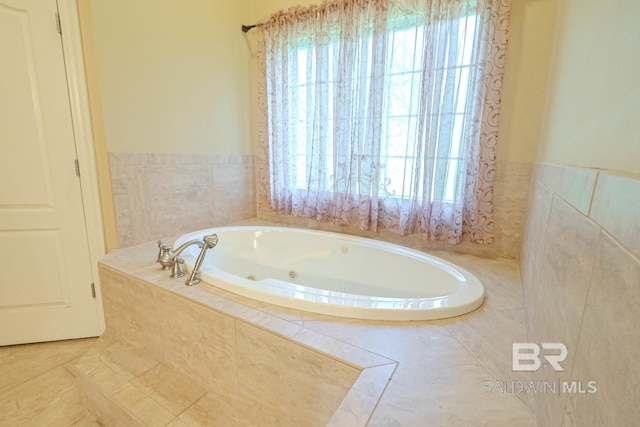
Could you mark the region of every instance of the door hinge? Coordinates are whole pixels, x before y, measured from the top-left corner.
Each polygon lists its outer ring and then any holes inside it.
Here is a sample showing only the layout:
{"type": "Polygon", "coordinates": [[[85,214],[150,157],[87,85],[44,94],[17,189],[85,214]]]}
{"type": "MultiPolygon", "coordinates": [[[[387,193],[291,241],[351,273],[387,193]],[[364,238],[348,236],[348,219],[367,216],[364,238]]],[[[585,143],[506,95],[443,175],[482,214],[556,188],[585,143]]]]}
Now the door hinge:
{"type": "Polygon", "coordinates": [[[80,170],[79,163],[77,159],[74,160],[75,167],[75,171],[77,176],[80,177],[80,170]]]}
{"type": "Polygon", "coordinates": [[[62,34],[62,30],[60,17],[59,13],[56,12],[55,15],[57,31],[60,34],[62,34]]]}
{"type": "Polygon", "coordinates": [[[91,283],[91,287],[92,297],[95,298],[96,298],[95,284],[93,283],[91,283]]]}

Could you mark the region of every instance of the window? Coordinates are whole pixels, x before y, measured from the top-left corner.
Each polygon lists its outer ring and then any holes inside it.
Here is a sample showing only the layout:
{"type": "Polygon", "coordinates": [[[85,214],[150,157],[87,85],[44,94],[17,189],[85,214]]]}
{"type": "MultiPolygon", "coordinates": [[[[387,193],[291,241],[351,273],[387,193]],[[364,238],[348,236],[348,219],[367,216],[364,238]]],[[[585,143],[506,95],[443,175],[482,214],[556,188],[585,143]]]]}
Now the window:
{"type": "MultiPolygon", "coordinates": [[[[391,37],[389,57],[391,62],[388,109],[385,130],[386,149],[384,154],[385,172],[388,194],[410,197],[415,192],[423,194],[423,188],[413,189],[411,176],[415,173],[425,174],[424,168],[419,171],[421,158],[416,149],[416,122],[420,120],[420,89],[423,70],[423,49],[414,41],[423,39],[425,28],[421,26],[416,28],[404,29],[391,33],[391,37]]],[[[428,111],[429,121],[437,131],[442,132],[437,139],[439,147],[435,148],[436,160],[446,163],[446,184],[440,193],[432,190],[426,193],[432,195],[432,200],[454,201],[455,188],[459,185],[456,173],[461,151],[464,123],[468,109],[470,68],[472,59],[472,49],[475,36],[475,16],[460,19],[458,25],[458,33],[464,36],[458,38],[456,47],[441,54],[456,56],[453,65],[428,70],[435,75],[435,85],[452,78],[454,90],[453,101],[449,104],[442,102],[444,111],[428,111]],[[441,126],[438,121],[452,122],[452,126],[441,126]]],[[[435,179],[427,180],[418,178],[417,183],[431,182],[436,183],[435,179]]],[[[446,96],[442,91],[436,91],[435,96],[446,96]]]]}
{"type": "Polygon", "coordinates": [[[499,0],[449,0],[441,2],[393,0],[348,1],[332,0],[320,5],[280,12],[261,24],[265,43],[258,45],[259,64],[264,71],[259,89],[260,121],[259,209],[296,215],[342,224],[357,224],[361,229],[376,230],[380,227],[406,234],[420,232],[429,238],[460,242],[465,234],[471,242],[488,243],[493,239],[493,183],[502,75],[507,39],[510,2],[499,0]]]}
{"type": "MultiPolygon", "coordinates": [[[[456,46],[442,45],[435,55],[453,56],[442,60],[446,66],[424,70],[424,49],[420,41],[425,39],[425,25],[410,25],[412,19],[405,17],[399,21],[398,27],[389,31],[387,42],[387,61],[384,109],[382,120],[382,143],[380,157],[381,178],[379,182],[381,192],[390,197],[408,197],[425,194],[422,187],[426,181],[435,185],[436,179],[415,179],[416,174],[421,175],[427,173],[421,164],[423,156],[417,143],[420,117],[426,113],[430,125],[441,134],[437,135],[438,146],[431,160],[444,164],[444,168],[434,168],[445,174],[446,184],[439,193],[433,188],[427,192],[432,200],[451,201],[455,200],[456,189],[461,185],[456,172],[460,161],[464,125],[467,116],[474,41],[476,18],[474,15],[458,19],[456,31],[460,36],[455,38],[456,46]],[[422,85],[425,71],[433,74],[434,85],[448,80],[456,93],[446,95],[443,88],[434,91],[434,96],[451,96],[454,100],[448,104],[444,102],[432,102],[444,105],[444,110],[424,111],[421,101],[422,85]],[[438,121],[448,122],[451,126],[440,126],[438,121]]],[[[313,127],[318,126],[316,113],[309,108],[309,104],[317,101],[317,92],[326,93],[326,114],[323,126],[333,130],[337,74],[336,64],[339,60],[339,42],[335,41],[325,46],[327,66],[327,72],[324,78],[318,78],[317,64],[318,52],[316,46],[304,45],[297,50],[295,61],[297,65],[296,98],[297,109],[295,180],[297,190],[308,189],[308,178],[312,167],[322,170],[323,190],[334,191],[333,184],[335,167],[334,146],[334,132],[329,132],[321,147],[315,148],[322,152],[314,165],[313,127]]],[[[357,88],[366,93],[370,88],[370,73],[357,88]]],[[[362,44],[367,47],[373,45],[370,35],[362,44]]],[[[441,31],[452,31],[448,25],[442,25],[441,31]]],[[[354,191],[358,194],[362,194],[356,184],[354,191]]],[[[363,66],[370,69],[370,62],[363,66]]]]}

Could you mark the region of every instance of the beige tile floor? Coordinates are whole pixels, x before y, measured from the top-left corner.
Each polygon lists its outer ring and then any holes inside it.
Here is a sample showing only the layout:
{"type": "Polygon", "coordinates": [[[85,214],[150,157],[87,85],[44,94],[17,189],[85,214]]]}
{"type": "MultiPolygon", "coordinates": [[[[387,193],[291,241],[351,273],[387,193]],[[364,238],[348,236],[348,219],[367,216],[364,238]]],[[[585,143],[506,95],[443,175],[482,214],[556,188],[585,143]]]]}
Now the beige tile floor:
{"type": "Polygon", "coordinates": [[[90,414],[86,412],[81,402],[74,378],[68,367],[78,358],[95,342],[95,338],[0,347],[0,426],[5,427],[27,426],[66,427],[70,426],[79,427],[98,426],[90,414]]]}

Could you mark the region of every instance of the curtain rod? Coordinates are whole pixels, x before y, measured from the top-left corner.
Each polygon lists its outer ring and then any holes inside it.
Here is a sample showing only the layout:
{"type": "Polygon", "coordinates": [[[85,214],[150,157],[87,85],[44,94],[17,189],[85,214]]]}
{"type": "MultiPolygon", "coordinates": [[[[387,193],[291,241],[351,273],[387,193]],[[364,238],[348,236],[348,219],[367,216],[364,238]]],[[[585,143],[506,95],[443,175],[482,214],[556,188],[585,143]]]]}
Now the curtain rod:
{"type": "Polygon", "coordinates": [[[242,25],[242,30],[245,34],[246,33],[250,30],[256,27],[258,25],[242,25]]]}

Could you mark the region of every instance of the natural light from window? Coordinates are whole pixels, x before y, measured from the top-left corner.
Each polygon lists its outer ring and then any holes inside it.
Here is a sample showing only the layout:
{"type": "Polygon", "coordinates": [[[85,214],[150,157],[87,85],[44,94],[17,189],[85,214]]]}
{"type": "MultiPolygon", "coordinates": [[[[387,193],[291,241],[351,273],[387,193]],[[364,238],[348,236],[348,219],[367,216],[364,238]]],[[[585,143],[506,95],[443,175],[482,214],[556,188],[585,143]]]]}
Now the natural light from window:
{"type": "MultiPolygon", "coordinates": [[[[381,175],[379,184],[381,193],[388,197],[420,197],[424,192],[423,183],[437,181],[433,179],[425,179],[424,174],[446,170],[446,185],[439,195],[433,188],[428,191],[433,200],[454,201],[463,183],[458,178],[457,170],[464,137],[463,132],[470,104],[468,89],[475,58],[474,45],[476,38],[476,15],[458,19],[458,31],[457,46],[437,46],[436,55],[455,55],[455,62],[452,57],[440,63],[455,65],[423,71],[423,45],[419,41],[425,37],[425,26],[402,27],[389,31],[387,43],[389,59],[386,66],[385,105],[382,121],[382,136],[380,158],[381,175]],[[435,139],[437,143],[433,151],[436,163],[445,162],[444,168],[430,168],[427,172],[423,166],[424,154],[419,151],[425,148],[418,143],[417,124],[420,119],[426,122],[430,132],[437,132],[435,139]],[[452,106],[441,111],[424,111],[421,90],[426,75],[431,73],[433,85],[442,85],[442,90],[429,91],[439,96],[454,97],[453,102],[437,103],[452,106]],[[454,94],[445,93],[445,81],[453,81],[454,94]]],[[[303,47],[298,50],[296,59],[298,82],[296,94],[298,110],[297,114],[295,166],[296,188],[307,189],[308,168],[322,169],[323,189],[331,193],[335,166],[333,132],[324,133],[326,140],[310,144],[314,126],[318,126],[318,110],[323,114],[322,125],[332,129],[334,125],[333,104],[337,86],[334,65],[338,60],[338,43],[332,43],[327,48],[328,74],[320,79],[316,74],[316,47],[303,47]],[[319,158],[324,164],[312,166],[310,158],[319,158]],[[311,147],[321,151],[319,157],[310,156],[311,147]],[[315,91],[323,91],[328,97],[316,97],[315,91]],[[324,105],[313,105],[317,100],[326,100],[324,105]]],[[[359,42],[370,48],[372,44],[370,38],[359,42]]],[[[371,82],[367,81],[358,89],[367,91],[371,82]]],[[[442,25],[441,31],[451,31],[447,25],[442,25]]],[[[360,193],[357,187],[352,189],[356,195],[360,193]]]]}

